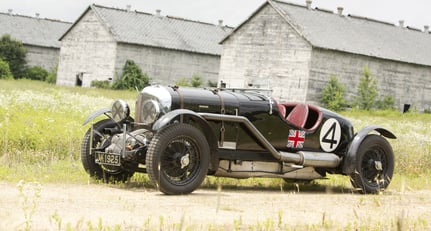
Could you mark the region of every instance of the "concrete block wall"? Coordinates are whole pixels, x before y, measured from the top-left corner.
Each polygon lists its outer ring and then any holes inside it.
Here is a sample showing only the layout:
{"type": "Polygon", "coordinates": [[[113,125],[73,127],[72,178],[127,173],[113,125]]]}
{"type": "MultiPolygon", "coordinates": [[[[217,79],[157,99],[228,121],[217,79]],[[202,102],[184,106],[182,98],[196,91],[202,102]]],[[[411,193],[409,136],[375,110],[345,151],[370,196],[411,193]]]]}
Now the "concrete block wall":
{"type": "Polygon", "coordinates": [[[402,110],[405,104],[409,104],[421,111],[431,109],[431,87],[428,83],[431,78],[431,67],[388,60],[381,59],[360,55],[314,48],[310,68],[310,80],[307,101],[315,103],[318,103],[321,95],[321,91],[328,81],[331,75],[335,75],[346,87],[348,99],[352,100],[356,94],[360,78],[363,74],[364,66],[368,67],[371,75],[377,79],[379,92],[380,96],[384,96],[389,95],[394,97],[397,109],[402,110]]]}
{"type": "Polygon", "coordinates": [[[220,67],[219,82],[222,81],[226,83],[227,87],[238,88],[259,88],[272,89],[272,96],[279,101],[305,101],[308,87],[309,64],[311,57],[311,47],[271,6],[267,5],[247,22],[237,29],[233,35],[223,42],[223,52],[220,67]]]}
{"type": "Polygon", "coordinates": [[[29,66],[38,66],[42,67],[48,71],[52,70],[54,68],[58,65],[59,59],[59,55],[60,49],[58,48],[43,47],[37,46],[28,45],[24,45],[27,50],[26,59],[28,67],[29,66]]]}
{"type": "Polygon", "coordinates": [[[151,79],[151,84],[174,85],[179,79],[184,78],[190,79],[193,75],[197,75],[201,77],[203,86],[208,86],[208,81],[217,82],[220,63],[220,56],[216,55],[201,54],[182,51],[165,49],[154,47],[143,46],[130,44],[118,43],[117,54],[115,67],[116,78],[121,75],[123,67],[128,59],[133,60],[138,65],[139,65],[143,72],[148,74],[151,79]]]}
{"type": "Polygon", "coordinates": [[[57,75],[57,84],[62,85],[75,86],[77,81],[77,75],[82,74],[82,86],[89,87],[93,80],[112,80],[115,72],[115,61],[117,45],[107,28],[102,25],[93,11],[89,11],[81,20],[62,40],[62,45],[60,51],[60,60],[57,75]]]}

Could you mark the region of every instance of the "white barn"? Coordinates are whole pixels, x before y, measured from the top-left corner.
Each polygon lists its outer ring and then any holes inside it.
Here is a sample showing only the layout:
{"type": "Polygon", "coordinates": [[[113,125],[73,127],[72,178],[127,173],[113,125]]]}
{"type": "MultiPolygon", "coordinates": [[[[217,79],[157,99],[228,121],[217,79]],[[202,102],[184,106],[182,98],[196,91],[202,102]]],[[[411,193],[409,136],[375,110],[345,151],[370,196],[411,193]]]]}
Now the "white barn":
{"type": "Polygon", "coordinates": [[[141,67],[142,71],[148,74],[151,79],[152,83],[167,84],[174,84],[179,78],[189,78],[195,75],[200,76],[205,84],[210,80],[216,83],[218,76],[220,57],[222,47],[218,42],[231,32],[233,28],[161,15],[159,10],[155,15],[128,9],[117,9],[91,4],[60,39],[62,43],[60,54],[60,61],[57,76],[57,84],[61,85],[90,87],[93,80],[113,80],[120,76],[126,60],[132,60],[141,67]]]}
{"type": "Polygon", "coordinates": [[[305,101],[318,104],[321,92],[331,75],[335,75],[347,88],[349,100],[356,94],[359,79],[362,75],[364,67],[368,67],[371,73],[378,81],[378,86],[381,95],[390,95],[395,98],[397,107],[401,109],[405,105],[411,105],[420,110],[431,110],[431,35],[427,26],[422,30],[352,15],[344,15],[341,8],[336,12],[311,7],[311,0],[305,6],[274,0],[268,0],[222,41],[223,47],[219,78],[228,87],[256,87],[272,89],[274,97],[282,101],[305,101]]]}
{"type": "Polygon", "coordinates": [[[8,34],[13,38],[22,42],[27,51],[26,61],[28,66],[40,66],[48,70],[50,70],[58,65],[60,48],[60,43],[59,39],[67,30],[72,24],[72,23],[57,20],[42,18],[38,16],[34,17],[25,16],[14,14],[10,11],[9,13],[0,13],[0,35],[8,34]]]}

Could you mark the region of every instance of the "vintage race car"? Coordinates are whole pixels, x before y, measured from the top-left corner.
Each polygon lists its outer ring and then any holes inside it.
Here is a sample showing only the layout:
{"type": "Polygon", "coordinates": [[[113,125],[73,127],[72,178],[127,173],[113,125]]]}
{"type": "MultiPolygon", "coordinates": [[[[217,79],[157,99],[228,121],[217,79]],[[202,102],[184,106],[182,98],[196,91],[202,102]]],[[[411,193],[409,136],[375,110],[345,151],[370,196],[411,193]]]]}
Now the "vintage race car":
{"type": "Polygon", "coordinates": [[[311,180],[325,177],[326,173],[349,175],[354,189],[362,193],[375,193],[386,189],[390,182],[394,171],[394,156],[392,148],[386,138],[395,139],[395,135],[387,129],[375,125],[366,127],[355,133],[351,122],[337,113],[312,105],[301,103],[281,103],[257,91],[242,89],[203,89],[179,87],[150,86],[143,89],[137,96],[134,119],[130,115],[130,108],[124,100],[116,100],[110,108],[98,110],[86,119],[85,125],[98,116],[104,114],[108,117],[91,125],[83,139],[81,154],[83,166],[90,176],[107,181],[126,181],[136,172],[147,173],[154,186],[165,194],[189,194],[199,187],[207,175],[237,178],[260,177],[274,177],[288,179],[311,180]]]}

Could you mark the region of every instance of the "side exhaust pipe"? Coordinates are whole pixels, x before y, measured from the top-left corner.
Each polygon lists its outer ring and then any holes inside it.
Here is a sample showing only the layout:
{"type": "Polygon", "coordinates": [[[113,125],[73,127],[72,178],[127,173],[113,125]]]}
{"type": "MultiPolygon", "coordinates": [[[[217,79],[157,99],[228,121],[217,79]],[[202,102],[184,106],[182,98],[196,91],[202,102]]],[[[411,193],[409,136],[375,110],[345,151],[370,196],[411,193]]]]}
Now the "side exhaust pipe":
{"type": "Polygon", "coordinates": [[[234,122],[243,124],[260,142],[276,159],[281,161],[295,164],[304,166],[321,167],[325,167],[334,168],[338,166],[341,162],[341,158],[336,155],[332,153],[321,153],[300,151],[296,153],[278,152],[269,142],[258,130],[247,118],[242,116],[226,115],[219,114],[199,113],[201,116],[207,120],[216,121],[234,122]]]}
{"type": "Polygon", "coordinates": [[[321,167],[326,167],[333,168],[337,167],[340,163],[341,162],[341,158],[336,155],[332,153],[316,152],[310,152],[300,151],[296,153],[280,152],[281,158],[280,160],[284,162],[294,163],[295,164],[304,166],[321,167]]]}

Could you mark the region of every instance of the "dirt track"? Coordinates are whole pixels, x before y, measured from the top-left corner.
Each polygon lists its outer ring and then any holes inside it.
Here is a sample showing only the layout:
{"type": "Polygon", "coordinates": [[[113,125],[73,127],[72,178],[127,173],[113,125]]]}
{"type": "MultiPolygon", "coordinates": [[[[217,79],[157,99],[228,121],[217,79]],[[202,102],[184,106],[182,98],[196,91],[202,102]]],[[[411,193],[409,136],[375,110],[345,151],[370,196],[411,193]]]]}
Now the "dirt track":
{"type": "Polygon", "coordinates": [[[15,184],[0,182],[0,230],[24,230],[26,220],[33,230],[65,230],[69,227],[75,230],[81,230],[107,228],[121,227],[121,230],[179,230],[179,227],[199,230],[217,227],[230,230],[239,227],[245,230],[251,227],[271,227],[280,228],[310,225],[319,227],[322,223],[330,227],[345,227],[350,224],[379,224],[384,225],[390,223],[396,224],[396,220],[401,217],[405,217],[411,220],[424,220],[428,222],[426,227],[430,230],[431,204],[431,191],[387,192],[382,195],[363,195],[347,193],[307,192],[271,191],[259,189],[235,190],[223,190],[219,192],[215,190],[200,189],[190,195],[182,196],[165,196],[153,189],[139,188],[123,188],[116,186],[93,184],[84,185],[72,184],[54,184],[42,185],[40,189],[40,195],[34,195],[37,191],[37,186],[26,183],[21,192],[15,184]],[[25,219],[25,214],[30,214],[32,210],[31,206],[34,201],[34,214],[25,219]]]}

